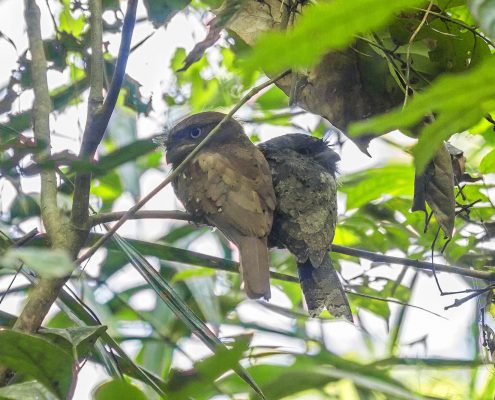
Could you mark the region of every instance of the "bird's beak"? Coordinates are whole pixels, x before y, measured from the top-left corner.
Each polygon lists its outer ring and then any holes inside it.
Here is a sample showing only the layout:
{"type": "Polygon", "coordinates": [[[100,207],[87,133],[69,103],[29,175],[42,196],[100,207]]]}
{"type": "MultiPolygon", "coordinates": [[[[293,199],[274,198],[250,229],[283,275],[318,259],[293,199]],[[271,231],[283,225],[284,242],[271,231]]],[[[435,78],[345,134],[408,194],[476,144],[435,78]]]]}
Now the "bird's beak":
{"type": "Polygon", "coordinates": [[[164,148],[166,148],[166,143],[167,143],[170,131],[168,130],[167,129],[164,133],[157,135],[152,138],[153,143],[154,143],[164,148]]]}

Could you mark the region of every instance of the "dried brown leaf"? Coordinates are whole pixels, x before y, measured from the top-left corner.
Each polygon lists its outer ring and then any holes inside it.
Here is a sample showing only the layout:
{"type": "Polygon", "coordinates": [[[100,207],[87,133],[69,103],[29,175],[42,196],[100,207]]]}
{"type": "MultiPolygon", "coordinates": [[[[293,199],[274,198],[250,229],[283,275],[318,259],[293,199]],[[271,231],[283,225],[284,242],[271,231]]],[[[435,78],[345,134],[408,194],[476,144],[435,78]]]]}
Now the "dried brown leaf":
{"type": "Polygon", "coordinates": [[[412,211],[422,211],[426,212],[426,203],[429,205],[446,237],[451,238],[454,230],[455,210],[454,172],[450,153],[445,145],[439,148],[435,157],[428,166],[424,174],[415,176],[415,187],[412,211]]]}

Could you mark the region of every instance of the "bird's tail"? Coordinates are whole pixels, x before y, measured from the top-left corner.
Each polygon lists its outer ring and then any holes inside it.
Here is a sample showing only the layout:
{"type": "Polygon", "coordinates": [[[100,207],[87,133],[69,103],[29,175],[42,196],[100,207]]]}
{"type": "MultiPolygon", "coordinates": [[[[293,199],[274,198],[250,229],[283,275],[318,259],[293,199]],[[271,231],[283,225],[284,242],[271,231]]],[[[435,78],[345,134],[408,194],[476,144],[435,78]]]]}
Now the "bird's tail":
{"type": "Polygon", "coordinates": [[[240,259],[242,279],[244,283],[244,288],[249,298],[258,298],[263,297],[268,300],[271,295],[270,291],[269,268],[269,256],[266,238],[261,239],[256,237],[242,237],[239,242],[240,259]]]}
{"type": "Polygon", "coordinates": [[[325,254],[321,265],[317,267],[313,266],[309,258],[305,263],[298,263],[298,270],[301,286],[307,305],[310,316],[315,317],[319,316],[324,307],[335,317],[339,318],[343,317],[352,322],[353,320],[352,313],[345,293],[337,273],[333,267],[329,255],[325,254]]]}

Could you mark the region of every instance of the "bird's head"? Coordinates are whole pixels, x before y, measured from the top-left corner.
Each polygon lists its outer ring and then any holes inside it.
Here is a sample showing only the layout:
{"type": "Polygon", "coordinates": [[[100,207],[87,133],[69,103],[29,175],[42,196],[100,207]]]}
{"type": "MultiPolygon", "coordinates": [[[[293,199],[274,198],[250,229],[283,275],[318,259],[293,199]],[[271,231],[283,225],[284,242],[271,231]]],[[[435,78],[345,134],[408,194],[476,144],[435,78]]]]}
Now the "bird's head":
{"type": "MultiPolygon", "coordinates": [[[[225,116],[225,114],[218,112],[203,112],[186,117],[180,121],[162,136],[159,140],[166,150],[166,161],[175,167],[183,161],[187,156],[211,131],[216,126],[220,123],[225,116]]],[[[234,139],[239,135],[243,135],[243,128],[238,122],[231,118],[223,124],[218,132],[208,142],[205,146],[206,148],[214,146],[219,143],[234,139]]]]}
{"type": "Polygon", "coordinates": [[[259,146],[263,151],[270,152],[275,152],[278,150],[289,149],[298,153],[305,157],[309,157],[319,164],[334,176],[338,172],[337,164],[340,160],[340,156],[333,150],[329,147],[327,142],[321,139],[308,135],[295,133],[297,134],[288,134],[277,137],[260,144],[259,146]]]}

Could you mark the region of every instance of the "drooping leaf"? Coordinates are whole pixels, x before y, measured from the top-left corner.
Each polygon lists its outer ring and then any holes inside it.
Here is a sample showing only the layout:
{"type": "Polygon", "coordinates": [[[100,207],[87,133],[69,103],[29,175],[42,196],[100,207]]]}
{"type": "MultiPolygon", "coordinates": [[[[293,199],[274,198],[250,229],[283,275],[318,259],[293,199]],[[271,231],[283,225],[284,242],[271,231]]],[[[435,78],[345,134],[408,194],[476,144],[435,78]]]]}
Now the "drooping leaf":
{"type": "Polygon", "coordinates": [[[334,49],[342,49],[355,39],[355,35],[379,28],[385,25],[398,10],[418,5],[422,1],[412,0],[400,0],[391,2],[386,0],[365,0],[325,2],[306,8],[302,16],[296,23],[293,29],[287,32],[270,32],[258,40],[249,61],[250,67],[260,67],[271,72],[281,71],[287,68],[296,67],[307,67],[313,65],[327,52],[334,49]]]}
{"type": "Polygon", "coordinates": [[[351,135],[370,134],[380,134],[396,129],[410,129],[416,126],[427,115],[436,115],[431,123],[423,125],[420,134],[419,141],[414,149],[415,165],[419,174],[423,173],[426,167],[444,141],[448,139],[452,134],[466,130],[476,124],[489,112],[495,109],[495,78],[493,72],[495,68],[495,58],[490,58],[468,72],[442,76],[429,87],[425,92],[415,95],[403,110],[399,108],[386,114],[374,117],[364,121],[355,123],[350,126],[351,135]]]}
{"type": "Polygon", "coordinates": [[[426,212],[425,201],[430,207],[446,237],[451,238],[454,230],[455,214],[455,207],[454,176],[451,157],[445,145],[439,148],[435,157],[428,166],[423,175],[416,176],[415,181],[415,194],[411,211],[422,211],[426,212]]]}
{"type": "Polygon", "coordinates": [[[73,375],[73,358],[71,354],[67,352],[62,348],[39,336],[11,330],[5,329],[0,331],[0,363],[7,366],[17,372],[25,374],[36,379],[60,399],[66,399],[71,390],[73,375]]]}
{"type": "Polygon", "coordinates": [[[168,23],[173,16],[179,11],[184,8],[189,4],[190,0],[145,0],[144,3],[147,12],[148,18],[152,23],[155,28],[157,28],[168,23]]]}

